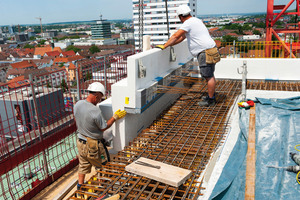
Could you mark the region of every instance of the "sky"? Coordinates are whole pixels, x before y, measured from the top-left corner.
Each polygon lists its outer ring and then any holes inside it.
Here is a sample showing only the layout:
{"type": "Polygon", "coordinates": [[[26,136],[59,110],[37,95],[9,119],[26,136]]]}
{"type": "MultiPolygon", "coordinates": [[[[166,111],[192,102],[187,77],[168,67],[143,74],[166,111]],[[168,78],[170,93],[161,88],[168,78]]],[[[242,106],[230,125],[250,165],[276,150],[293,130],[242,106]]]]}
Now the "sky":
{"type": "MultiPolygon", "coordinates": [[[[102,14],[104,19],[112,20],[115,19],[132,19],[132,0],[0,0],[0,25],[35,24],[39,24],[39,20],[35,17],[41,17],[43,23],[78,21],[87,21],[99,19],[99,15],[102,14]]],[[[267,4],[267,0],[197,0],[198,8],[197,15],[216,14],[240,13],[261,12],[266,12],[267,4]]],[[[277,4],[286,4],[291,0],[273,0],[277,4]]]]}

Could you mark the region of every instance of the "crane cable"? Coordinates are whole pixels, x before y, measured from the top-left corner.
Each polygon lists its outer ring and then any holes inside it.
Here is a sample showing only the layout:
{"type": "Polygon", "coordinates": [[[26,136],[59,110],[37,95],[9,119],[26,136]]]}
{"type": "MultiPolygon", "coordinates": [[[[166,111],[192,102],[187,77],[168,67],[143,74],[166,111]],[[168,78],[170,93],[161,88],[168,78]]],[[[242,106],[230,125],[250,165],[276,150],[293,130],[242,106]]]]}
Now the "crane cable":
{"type": "Polygon", "coordinates": [[[166,15],[167,24],[167,28],[168,40],[170,37],[169,24],[168,8],[168,4],[167,0],[165,0],[166,15]]]}

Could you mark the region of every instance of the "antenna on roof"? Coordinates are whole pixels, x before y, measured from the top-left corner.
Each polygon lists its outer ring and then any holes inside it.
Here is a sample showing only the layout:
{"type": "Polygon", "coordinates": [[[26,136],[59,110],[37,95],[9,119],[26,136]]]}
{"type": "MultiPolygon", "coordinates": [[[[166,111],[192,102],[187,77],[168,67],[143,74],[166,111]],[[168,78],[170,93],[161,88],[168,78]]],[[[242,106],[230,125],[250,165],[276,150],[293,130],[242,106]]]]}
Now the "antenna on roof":
{"type": "Polygon", "coordinates": [[[102,21],[102,14],[100,14],[100,21],[102,21]]]}

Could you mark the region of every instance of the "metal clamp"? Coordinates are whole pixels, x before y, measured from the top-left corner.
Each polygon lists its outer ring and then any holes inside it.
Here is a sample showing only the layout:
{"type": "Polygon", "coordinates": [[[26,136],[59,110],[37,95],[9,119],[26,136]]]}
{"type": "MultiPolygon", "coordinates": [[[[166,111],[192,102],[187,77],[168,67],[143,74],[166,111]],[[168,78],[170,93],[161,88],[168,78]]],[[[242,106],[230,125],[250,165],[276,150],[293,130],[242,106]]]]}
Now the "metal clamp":
{"type": "Polygon", "coordinates": [[[237,72],[240,74],[242,74],[242,92],[241,97],[242,95],[242,101],[245,101],[246,99],[246,89],[247,75],[248,71],[247,73],[247,61],[244,61],[243,64],[244,65],[239,68],[237,68],[237,72]],[[241,68],[241,72],[240,70],[241,68]]]}
{"type": "Polygon", "coordinates": [[[175,48],[171,46],[170,49],[170,62],[175,62],[176,60],[176,55],[174,49],[175,48]]]}
{"type": "Polygon", "coordinates": [[[146,68],[147,67],[143,66],[142,61],[140,58],[138,61],[138,78],[142,78],[146,77],[146,68]]]}

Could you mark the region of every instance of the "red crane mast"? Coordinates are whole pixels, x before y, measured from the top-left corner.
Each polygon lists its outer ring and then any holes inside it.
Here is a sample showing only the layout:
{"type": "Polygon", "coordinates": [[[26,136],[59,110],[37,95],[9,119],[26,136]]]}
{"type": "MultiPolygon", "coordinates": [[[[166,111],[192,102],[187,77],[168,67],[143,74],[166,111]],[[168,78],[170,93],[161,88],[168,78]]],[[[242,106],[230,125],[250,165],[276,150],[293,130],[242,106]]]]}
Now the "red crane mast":
{"type": "MultiPolygon", "coordinates": [[[[300,16],[300,12],[299,8],[300,4],[300,0],[290,0],[288,4],[284,5],[274,5],[274,0],[268,0],[267,10],[266,23],[266,41],[271,43],[273,34],[277,39],[283,46],[287,55],[291,55],[294,59],[296,57],[293,52],[300,50],[300,46],[298,45],[292,46],[292,50],[286,43],[286,41],[284,41],[280,38],[278,34],[281,33],[285,34],[285,36],[288,34],[298,34],[298,40],[300,36],[300,22],[295,21],[297,22],[290,24],[286,24],[288,25],[284,28],[276,28],[275,23],[284,16],[287,15],[293,15],[297,17],[295,19],[300,16]],[[288,10],[292,5],[296,5],[296,9],[292,9],[288,10]]],[[[267,48],[266,53],[267,56],[269,57],[271,53],[271,48],[267,48]]]]}

